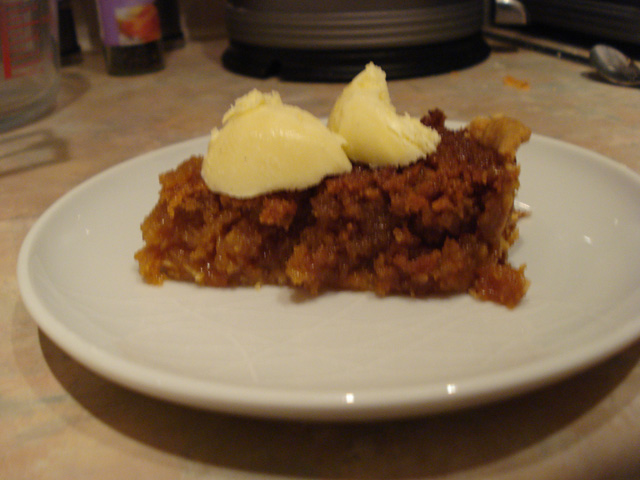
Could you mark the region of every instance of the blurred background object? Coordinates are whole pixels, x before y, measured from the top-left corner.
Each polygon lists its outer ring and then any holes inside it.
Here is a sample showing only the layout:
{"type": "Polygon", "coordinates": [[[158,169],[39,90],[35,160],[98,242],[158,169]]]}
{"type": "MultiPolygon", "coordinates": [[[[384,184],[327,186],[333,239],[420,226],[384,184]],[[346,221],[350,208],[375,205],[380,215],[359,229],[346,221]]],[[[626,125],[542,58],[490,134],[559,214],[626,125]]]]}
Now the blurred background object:
{"type": "Polygon", "coordinates": [[[158,10],[153,0],[141,0],[123,3],[113,0],[97,0],[101,36],[107,71],[113,75],[132,75],[157,71],[164,67],[163,49],[161,43],[162,35],[158,10]]]}
{"type": "Polygon", "coordinates": [[[24,124],[42,115],[51,109],[55,103],[60,83],[60,68],[57,22],[57,8],[48,0],[3,0],[0,4],[0,67],[1,71],[0,84],[0,131],[24,124]]]}
{"type": "MultiPolygon", "coordinates": [[[[486,41],[491,44],[495,38],[506,40],[515,46],[533,47],[540,51],[588,63],[590,47],[598,43],[611,43],[633,58],[640,57],[640,4],[635,0],[576,0],[559,2],[550,0],[400,0],[393,2],[378,0],[326,0],[322,2],[285,0],[156,0],[162,27],[162,41],[165,52],[189,41],[228,37],[228,46],[222,60],[229,70],[254,77],[278,76],[290,80],[348,80],[370,59],[385,67],[391,78],[427,75],[462,69],[483,61],[489,53],[486,41]]],[[[60,0],[75,21],[76,36],[82,52],[102,49],[95,2],[82,0],[60,0]]]]}
{"type": "Polygon", "coordinates": [[[485,0],[485,36],[507,40],[518,46],[532,47],[537,50],[584,63],[589,63],[590,50],[594,45],[602,43],[612,44],[632,58],[640,58],[640,2],[636,0],[574,0],[568,1],[546,0],[485,0]]]}
{"type": "Polygon", "coordinates": [[[71,0],[58,0],[57,4],[58,12],[58,31],[61,65],[67,65],[77,63],[81,60],[82,53],[77,38],[74,16],[71,4],[71,0]]]}
{"type": "Polygon", "coordinates": [[[276,75],[284,79],[318,81],[345,81],[357,74],[368,61],[373,61],[387,72],[388,78],[420,76],[459,69],[478,63],[488,56],[489,50],[481,34],[483,19],[483,0],[401,0],[393,1],[327,0],[320,2],[313,0],[228,0],[226,4],[225,18],[230,45],[223,57],[224,65],[231,70],[251,76],[264,77],[276,75]]]}
{"type": "Polygon", "coordinates": [[[160,18],[160,23],[162,35],[162,42],[164,50],[169,50],[184,46],[185,42],[185,38],[182,30],[181,21],[181,15],[178,2],[177,0],[156,0],[155,4],[157,6],[160,18]]]}
{"type": "Polygon", "coordinates": [[[640,45],[640,2],[636,0],[573,0],[569,1],[547,0],[521,0],[526,9],[532,25],[546,26],[580,34],[592,35],[611,40],[640,45]]]}
{"type": "MultiPolygon", "coordinates": [[[[191,40],[203,40],[226,37],[226,29],[224,23],[224,0],[161,0],[156,3],[159,11],[163,37],[166,35],[168,41],[173,34],[178,37],[182,36],[185,42],[191,40]],[[166,24],[170,24],[165,35],[164,28],[166,24]],[[178,18],[174,18],[176,7],[178,12],[178,18]],[[180,34],[176,31],[179,24],[180,34]]],[[[84,0],[69,0],[73,11],[78,42],[83,52],[99,51],[102,47],[96,2],[84,0]]]]}

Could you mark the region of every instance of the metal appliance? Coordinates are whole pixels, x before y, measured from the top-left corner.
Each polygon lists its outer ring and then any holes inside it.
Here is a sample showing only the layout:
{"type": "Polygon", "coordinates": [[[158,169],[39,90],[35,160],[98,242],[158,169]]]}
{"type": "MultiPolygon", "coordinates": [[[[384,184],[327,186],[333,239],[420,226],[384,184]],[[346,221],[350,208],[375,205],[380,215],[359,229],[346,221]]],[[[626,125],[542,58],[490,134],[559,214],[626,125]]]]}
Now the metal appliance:
{"type": "Polygon", "coordinates": [[[256,77],[278,76],[288,80],[341,81],[350,79],[371,60],[386,70],[388,78],[421,76],[459,69],[481,62],[489,55],[489,49],[483,38],[484,0],[396,0],[392,2],[380,0],[247,0],[228,0],[226,4],[226,25],[230,44],[223,56],[223,64],[232,71],[256,77]]]}

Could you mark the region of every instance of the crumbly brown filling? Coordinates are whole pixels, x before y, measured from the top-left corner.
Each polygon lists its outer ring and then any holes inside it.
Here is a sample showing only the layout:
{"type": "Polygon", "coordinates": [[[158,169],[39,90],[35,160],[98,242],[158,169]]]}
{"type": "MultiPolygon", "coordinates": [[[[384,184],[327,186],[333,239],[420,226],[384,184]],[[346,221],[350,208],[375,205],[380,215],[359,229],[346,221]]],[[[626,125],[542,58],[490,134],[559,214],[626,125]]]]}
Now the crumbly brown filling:
{"type": "Polygon", "coordinates": [[[165,279],[182,280],[215,287],[268,284],[287,285],[304,289],[312,294],[334,289],[369,290],[381,295],[406,294],[417,296],[468,291],[476,297],[514,307],[521,299],[529,286],[522,268],[515,269],[507,262],[507,249],[517,237],[516,219],[512,204],[518,187],[519,168],[512,153],[504,151],[499,145],[517,146],[528,137],[517,122],[519,141],[507,140],[492,121],[456,131],[445,129],[443,112],[434,109],[423,119],[424,123],[437,129],[442,140],[435,153],[407,167],[372,168],[357,164],[350,173],[324,179],[318,186],[300,191],[277,192],[248,199],[238,199],[209,191],[200,175],[202,158],[194,156],[160,177],[162,187],[158,203],[141,225],[145,246],[135,254],[143,277],[148,283],[161,284],[165,279]]]}

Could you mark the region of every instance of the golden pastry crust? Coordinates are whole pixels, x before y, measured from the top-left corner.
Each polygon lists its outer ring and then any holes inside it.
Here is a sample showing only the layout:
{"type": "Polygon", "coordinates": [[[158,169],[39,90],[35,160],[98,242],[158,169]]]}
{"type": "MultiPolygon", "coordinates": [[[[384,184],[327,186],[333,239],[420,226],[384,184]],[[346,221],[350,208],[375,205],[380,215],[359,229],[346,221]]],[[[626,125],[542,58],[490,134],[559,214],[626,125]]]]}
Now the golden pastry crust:
{"type": "Polygon", "coordinates": [[[519,146],[530,139],[531,130],[518,120],[501,114],[497,114],[490,117],[477,117],[472,120],[469,125],[469,133],[473,138],[486,147],[491,148],[510,159],[514,159],[519,146]]]}

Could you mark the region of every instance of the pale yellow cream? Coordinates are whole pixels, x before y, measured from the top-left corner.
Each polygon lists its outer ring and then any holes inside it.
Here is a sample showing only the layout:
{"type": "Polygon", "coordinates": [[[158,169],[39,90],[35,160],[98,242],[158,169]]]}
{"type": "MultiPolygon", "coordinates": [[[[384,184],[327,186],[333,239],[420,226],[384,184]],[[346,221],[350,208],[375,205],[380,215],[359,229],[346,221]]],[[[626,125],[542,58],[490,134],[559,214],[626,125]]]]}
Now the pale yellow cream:
{"type": "Polygon", "coordinates": [[[202,168],[202,178],[212,191],[240,198],[247,198],[275,191],[303,189],[318,184],[326,176],[349,172],[352,166],[343,148],[344,138],[328,130],[324,123],[310,113],[297,107],[283,104],[278,92],[267,94],[253,90],[244,96],[239,98],[223,117],[223,128],[213,130],[202,168]]]}
{"type": "Polygon", "coordinates": [[[385,72],[370,62],[363,71],[355,77],[338,98],[331,112],[328,123],[328,128],[346,139],[345,150],[351,161],[365,163],[375,167],[388,166],[406,166],[435,151],[440,140],[439,134],[433,129],[422,124],[418,118],[411,117],[407,114],[399,115],[391,102],[385,72]]]}

